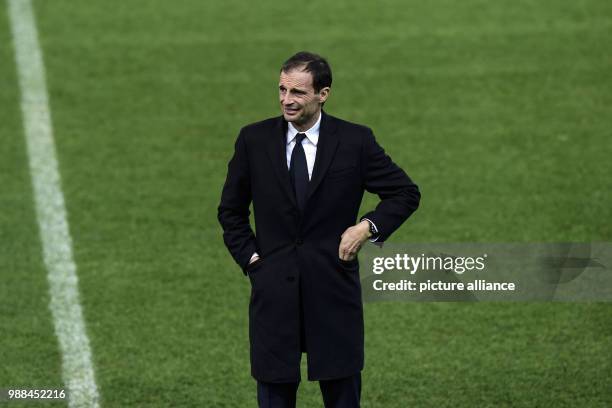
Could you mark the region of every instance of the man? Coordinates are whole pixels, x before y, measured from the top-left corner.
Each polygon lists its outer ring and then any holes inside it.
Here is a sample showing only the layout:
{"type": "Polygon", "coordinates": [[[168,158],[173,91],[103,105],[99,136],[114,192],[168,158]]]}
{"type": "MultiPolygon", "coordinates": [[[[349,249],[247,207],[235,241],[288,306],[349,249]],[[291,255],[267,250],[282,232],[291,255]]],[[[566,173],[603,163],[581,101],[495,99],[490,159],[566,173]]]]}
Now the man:
{"type": "Polygon", "coordinates": [[[241,130],[236,142],[218,210],[218,218],[224,230],[224,241],[234,259],[248,276],[252,286],[249,310],[251,373],[258,383],[259,407],[294,407],[300,376],[301,352],[307,353],[308,380],[318,380],[326,407],[359,407],[364,334],[359,267],[356,255],[366,240],[383,242],[417,209],[420,198],[419,190],[402,169],[393,163],[378,144],[369,128],[335,118],[321,111],[330,94],[332,79],[331,70],[326,60],[315,54],[301,51],[285,62],[280,71],[279,94],[282,116],[249,125],[241,130]],[[377,194],[382,199],[374,210],[366,214],[355,224],[364,190],[377,194]],[[251,200],[253,204],[256,235],[249,222],[251,200]]]}

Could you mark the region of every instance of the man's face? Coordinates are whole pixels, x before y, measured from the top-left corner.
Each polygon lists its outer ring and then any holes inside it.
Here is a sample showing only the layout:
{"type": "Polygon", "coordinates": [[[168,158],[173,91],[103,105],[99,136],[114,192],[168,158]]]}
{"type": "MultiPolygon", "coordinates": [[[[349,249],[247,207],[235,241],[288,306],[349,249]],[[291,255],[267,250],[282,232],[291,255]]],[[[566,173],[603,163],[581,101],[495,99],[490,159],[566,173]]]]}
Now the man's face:
{"type": "Polygon", "coordinates": [[[279,98],[283,115],[286,121],[291,122],[298,126],[303,125],[312,125],[317,120],[321,104],[326,100],[329,94],[329,87],[322,88],[319,92],[315,92],[313,85],[313,81],[312,74],[299,69],[295,69],[288,72],[281,72],[279,83],[279,98]]]}

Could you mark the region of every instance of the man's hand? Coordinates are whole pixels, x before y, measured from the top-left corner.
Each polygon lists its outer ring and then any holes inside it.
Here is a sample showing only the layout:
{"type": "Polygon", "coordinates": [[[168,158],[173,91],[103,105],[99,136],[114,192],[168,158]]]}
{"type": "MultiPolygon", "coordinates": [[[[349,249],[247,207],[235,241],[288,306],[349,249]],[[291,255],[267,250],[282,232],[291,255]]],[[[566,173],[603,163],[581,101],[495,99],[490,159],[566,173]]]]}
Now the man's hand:
{"type": "Polygon", "coordinates": [[[349,261],[354,259],[363,244],[371,235],[368,222],[364,220],[354,226],[348,228],[341,236],[341,242],[339,246],[339,258],[345,261],[349,261]]]}
{"type": "Polygon", "coordinates": [[[248,264],[249,265],[250,265],[260,259],[259,255],[256,253],[254,253],[251,258],[248,264]]]}

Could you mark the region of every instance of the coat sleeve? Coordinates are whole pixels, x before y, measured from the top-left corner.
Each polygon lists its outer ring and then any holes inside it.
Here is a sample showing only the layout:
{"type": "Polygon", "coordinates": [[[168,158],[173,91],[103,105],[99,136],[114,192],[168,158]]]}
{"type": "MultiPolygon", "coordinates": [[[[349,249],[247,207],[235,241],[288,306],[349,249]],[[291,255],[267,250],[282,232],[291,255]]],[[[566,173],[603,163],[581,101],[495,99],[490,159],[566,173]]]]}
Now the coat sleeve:
{"type": "Polygon", "coordinates": [[[374,210],[363,215],[360,219],[367,218],[375,224],[380,235],[377,242],[383,242],[418,208],[421,194],[418,187],[401,168],[396,165],[376,141],[372,132],[368,129],[363,146],[363,164],[362,169],[363,173],[364,187],[368,192],[378,195],[381,200],[374,210]]]}
{"type": "Polygon", "coordinates": [[[249,207],[252,199],[248,157],[243,132],[241,131],[236,141],[234,154],[229,163],[226,180],[222,191],[220,204],[218,208],[218,219],[222,227],[224,243],[232,256],[245,273],[252,254],[257,251],[255,236],[249,222],[250,211],[249,207]]]}

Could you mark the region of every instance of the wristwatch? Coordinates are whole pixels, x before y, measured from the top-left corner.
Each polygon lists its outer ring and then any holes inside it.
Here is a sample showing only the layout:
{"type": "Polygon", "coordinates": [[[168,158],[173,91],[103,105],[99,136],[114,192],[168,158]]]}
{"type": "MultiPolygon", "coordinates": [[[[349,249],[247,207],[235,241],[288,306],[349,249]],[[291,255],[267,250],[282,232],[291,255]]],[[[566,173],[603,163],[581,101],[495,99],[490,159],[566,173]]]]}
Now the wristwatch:
{"type": "Polygon", "coordinates": [[[364,220],[368,222],[369,226],[369,232],[371,233],[371,237],[369,239],[372,241],[374,241],[379,238],[379,234],[378,230],[372,221],[366,218],[363,218],[362,221],[364,220]]]}

